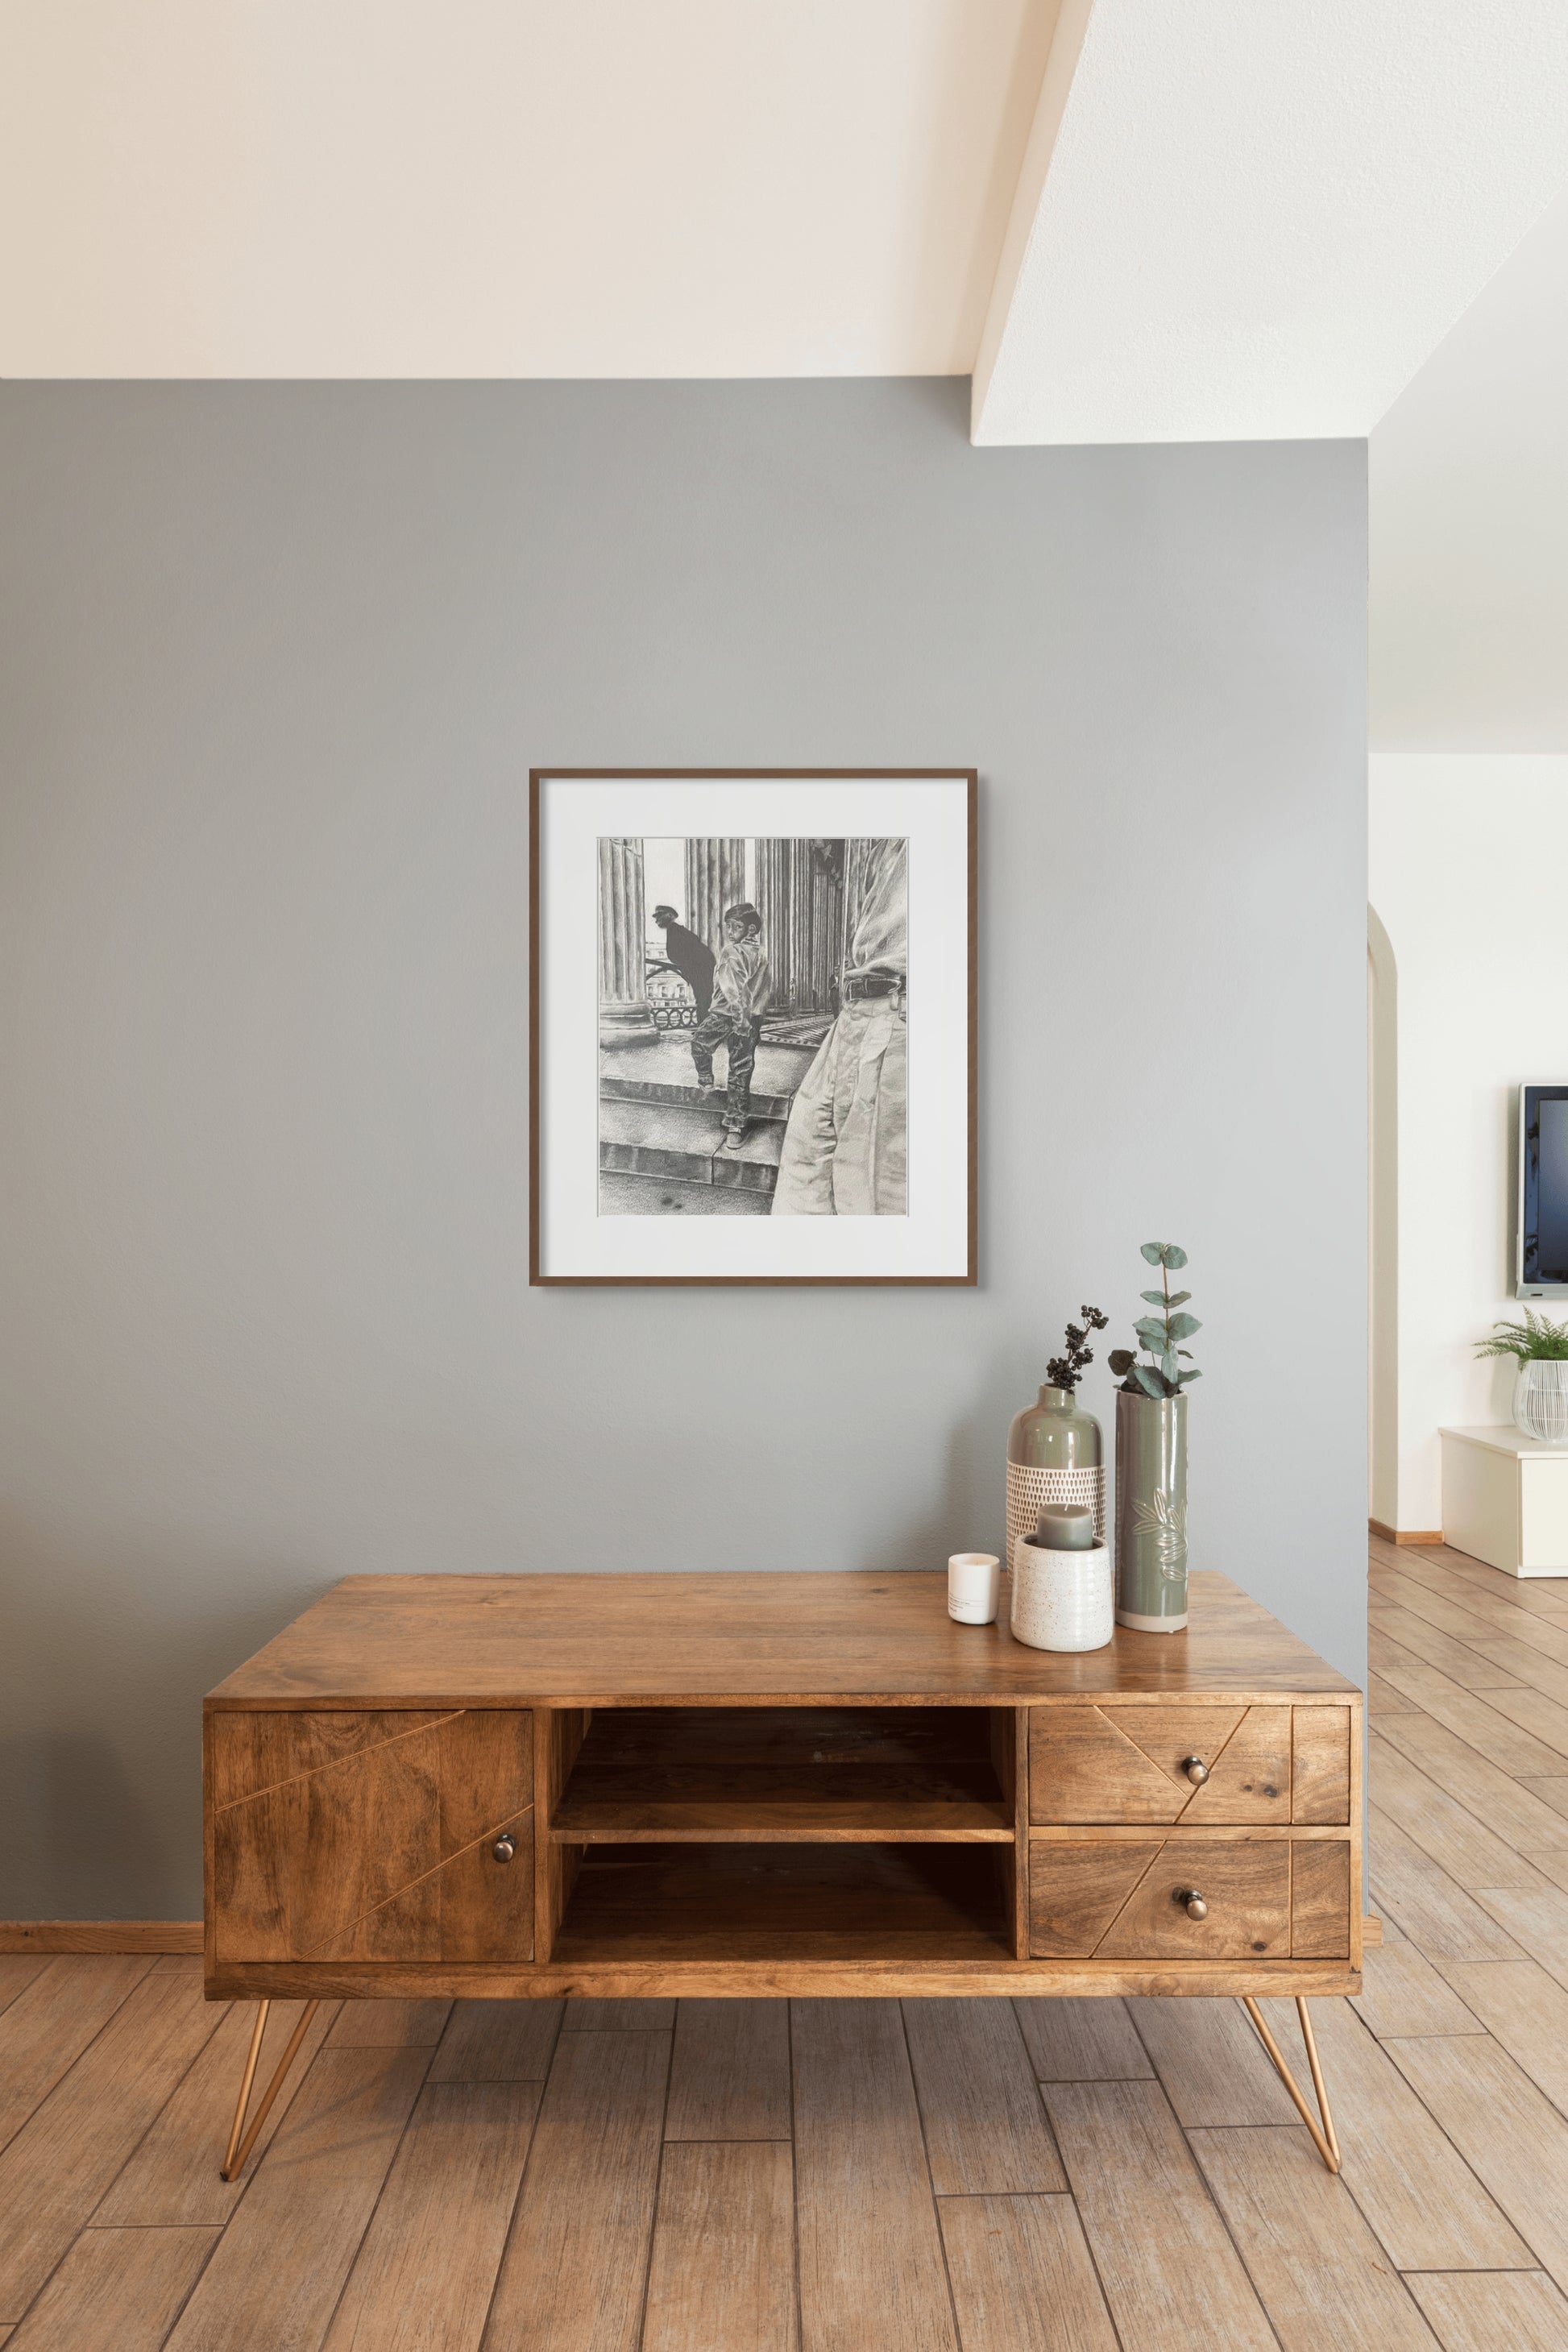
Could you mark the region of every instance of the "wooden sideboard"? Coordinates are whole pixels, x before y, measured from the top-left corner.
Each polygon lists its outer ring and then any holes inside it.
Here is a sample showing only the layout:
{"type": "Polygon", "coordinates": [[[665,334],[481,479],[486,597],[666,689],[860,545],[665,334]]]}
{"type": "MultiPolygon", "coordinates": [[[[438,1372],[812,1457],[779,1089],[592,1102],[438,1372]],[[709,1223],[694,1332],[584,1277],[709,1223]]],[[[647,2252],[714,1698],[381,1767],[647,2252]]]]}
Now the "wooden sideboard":
{"type": "Polygon", "coordinates": [[[1213,1572],[1194,1576],[1189,1632],[1170,1637],[1119,1630],[1108,1649],[1072,1656],[1026,1649],[1005,1629],[952,1623],[940,1573],[732,1573],[349,1578],[217,1687],[205,1710],[205,1979],[210,1997],[1169,1993],[1308,1996],[1358,1991],[1362,1948],[1362,1703],[1359,1692],[1234,1585],[1213,1572]]]}

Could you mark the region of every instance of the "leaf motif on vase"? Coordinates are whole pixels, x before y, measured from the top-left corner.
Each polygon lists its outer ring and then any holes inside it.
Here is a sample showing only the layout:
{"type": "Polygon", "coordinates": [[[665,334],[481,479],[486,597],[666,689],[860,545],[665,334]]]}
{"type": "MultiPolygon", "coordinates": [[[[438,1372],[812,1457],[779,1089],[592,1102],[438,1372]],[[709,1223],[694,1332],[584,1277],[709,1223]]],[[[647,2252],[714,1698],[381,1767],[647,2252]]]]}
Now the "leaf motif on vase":
{"type": "Polygon", "coordinates": [[[1140,1499],[1132,1504],[1136,1535],[1150,1543],[1163,1580],[1178,1583],[1184,1574],[1186,1559],[1185,1503],[1162,1489],[1147,1500],[1140,1499]]]}

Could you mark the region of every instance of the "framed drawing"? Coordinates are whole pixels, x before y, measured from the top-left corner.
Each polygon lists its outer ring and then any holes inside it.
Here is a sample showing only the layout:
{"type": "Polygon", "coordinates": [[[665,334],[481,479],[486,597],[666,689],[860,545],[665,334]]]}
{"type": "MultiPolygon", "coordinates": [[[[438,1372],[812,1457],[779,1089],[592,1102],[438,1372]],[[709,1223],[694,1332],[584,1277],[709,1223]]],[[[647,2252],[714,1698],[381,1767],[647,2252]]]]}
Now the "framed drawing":
{"type": "Polygon", "coordinates": [[[531,772],[531,1282],[974,1283],[975,1279],[975,773],[969,770],[534,771],[531,772]]]}

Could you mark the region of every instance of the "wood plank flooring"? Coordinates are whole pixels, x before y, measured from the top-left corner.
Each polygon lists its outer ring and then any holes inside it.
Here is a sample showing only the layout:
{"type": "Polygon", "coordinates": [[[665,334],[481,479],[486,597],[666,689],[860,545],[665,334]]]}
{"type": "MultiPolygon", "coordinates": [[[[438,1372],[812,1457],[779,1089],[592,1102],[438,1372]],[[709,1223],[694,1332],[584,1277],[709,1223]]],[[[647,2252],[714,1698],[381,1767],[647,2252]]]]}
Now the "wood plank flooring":
{"type": "MultiPolygon", "coordinates": [[[[1568,2352],[1568,1580],[1520,1584],[1452,1551],[1372,1544],[1371,1906],[1385,1921],[1358,2000],[1314,2005],[1346,2166],[1326,2176],[1237,2005],[1208,2001],[324,2003],[300,2068],[239,2185],[217,2174],[252,2012],[204,2005],[195,1958],[0,1958],[0,2345],[17,2352],[1568,2352]]],[[[1269,2004],[1270,2025],[1300,2063],[1293,2007],[1269,2004]]],[[[299,2013],[279,2003],[266,2064],[299,2013]]]]}

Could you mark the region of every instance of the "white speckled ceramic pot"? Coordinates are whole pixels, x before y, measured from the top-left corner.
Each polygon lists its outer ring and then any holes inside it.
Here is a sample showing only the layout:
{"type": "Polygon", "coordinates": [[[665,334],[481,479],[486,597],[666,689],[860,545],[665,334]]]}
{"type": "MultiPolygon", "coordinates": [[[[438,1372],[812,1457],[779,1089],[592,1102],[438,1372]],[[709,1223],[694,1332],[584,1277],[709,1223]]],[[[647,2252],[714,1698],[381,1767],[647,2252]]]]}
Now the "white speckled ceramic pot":
{"type": "Polygon", "coordinates": [[[1044,1651],[1078,1652],[1095,1650],[1109,1644],[1114,1633],[1115,1601],[1110,1550],[1102,1543],[1088,1550],[1051,1550],[1032,1544],[1021,1534],[1015,1542],[1012,1569],[1011,1632],[1018,1642],[1044,1651]]]}

